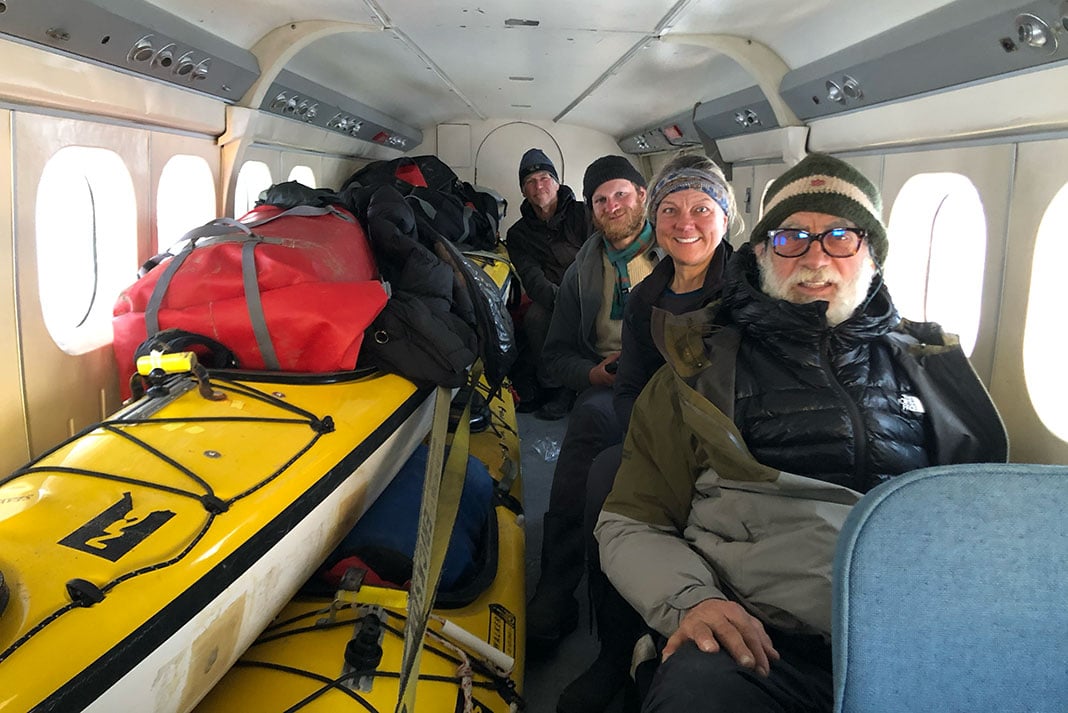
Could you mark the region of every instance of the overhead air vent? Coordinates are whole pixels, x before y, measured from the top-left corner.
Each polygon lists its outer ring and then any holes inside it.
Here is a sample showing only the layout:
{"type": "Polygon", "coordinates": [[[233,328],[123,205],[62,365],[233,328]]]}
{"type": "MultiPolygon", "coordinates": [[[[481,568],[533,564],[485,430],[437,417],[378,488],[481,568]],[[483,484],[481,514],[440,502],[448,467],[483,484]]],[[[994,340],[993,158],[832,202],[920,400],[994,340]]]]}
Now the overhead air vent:
{"type": "Polygon", "coordinates": [[[67,0],[63,2],[5,2],[0,27],[0,35],[125,72],[208,94],[230,102],[237,102],[253,84],[259,75],[258,64],[254,55],[146,2],[139,0],[67,0]]]}
{"type": "Polygon", "coordinates": [[[387,146],[402,151],[415,147],[422,142],[422,132],[350,98],[344,96],[294,73],[283,71],[271,86],[260,106],[261,110],[310,125],[358,139],[387,146]]]}
{"type": "Polygon", "coordinates": [[[1055,28],[1065,27],[1066,5],[1057,10],[1049,0],[1024,2],[1004,0],[959,0],[827,57],[786,73],[781,86],[781,96],[801,119],[810,119],[989,79],[1068,58],[1064,42],[1058,43],[1055,28]]]}

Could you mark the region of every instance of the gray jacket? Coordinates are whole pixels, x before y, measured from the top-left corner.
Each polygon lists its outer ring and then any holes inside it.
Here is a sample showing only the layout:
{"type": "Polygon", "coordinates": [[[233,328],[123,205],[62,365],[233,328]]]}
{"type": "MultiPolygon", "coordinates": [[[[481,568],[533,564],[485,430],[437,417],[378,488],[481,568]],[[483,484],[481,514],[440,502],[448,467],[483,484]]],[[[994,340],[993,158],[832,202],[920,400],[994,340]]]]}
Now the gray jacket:
{"type": "MultiPolygon", "coordinates": [[[[589,372],[608,355],[600,355],[597,350],[596,319],[602,303],[604,286],[604,241],[602,232],[596,231],[585,242],[565,274],[557,294],[552,318],[543,350],[543,358],[549,372],[565,386],[580,393],[590,386],[589,372]]],[[[652,256],[658,259],[661,254],[658,248],[653,248],[652,256]]]]}

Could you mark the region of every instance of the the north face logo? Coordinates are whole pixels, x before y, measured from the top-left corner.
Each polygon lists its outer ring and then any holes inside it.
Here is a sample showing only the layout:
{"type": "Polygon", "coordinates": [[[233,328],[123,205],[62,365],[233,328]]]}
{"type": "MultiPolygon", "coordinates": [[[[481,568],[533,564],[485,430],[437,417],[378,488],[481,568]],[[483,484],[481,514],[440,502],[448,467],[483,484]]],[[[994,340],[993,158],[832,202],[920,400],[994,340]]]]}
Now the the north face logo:
{"type": "Polygon", "coordinates": [[[909,394],[904,394],[899,397],[898,402],[901,407],[904,411],[920,414],[925,413],[925,408],[921,400],[916,396],[909,394]]]}

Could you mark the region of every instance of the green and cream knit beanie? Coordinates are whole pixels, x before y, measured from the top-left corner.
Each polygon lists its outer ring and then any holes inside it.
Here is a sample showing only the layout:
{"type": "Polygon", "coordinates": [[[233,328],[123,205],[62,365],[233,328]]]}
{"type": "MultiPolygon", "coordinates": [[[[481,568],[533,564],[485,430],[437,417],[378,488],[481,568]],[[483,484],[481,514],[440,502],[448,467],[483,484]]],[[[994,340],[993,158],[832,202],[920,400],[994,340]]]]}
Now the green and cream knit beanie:
{"type": "Polygon", "coordinates": [[[882,201],[878,189],[862,174],[846,162],[825,154],[813,153],[788,170],[771,184],[766,193],[763,203],[763,215],[752,232],[749,242],[755,245],[767,239],[768,231],[778,228],[791,215],[798,212],[818,212],[845,218],[867,231],[870,252],[878,267],[884,265],[888,250],[886,229],[881,219],[882,201]]]}

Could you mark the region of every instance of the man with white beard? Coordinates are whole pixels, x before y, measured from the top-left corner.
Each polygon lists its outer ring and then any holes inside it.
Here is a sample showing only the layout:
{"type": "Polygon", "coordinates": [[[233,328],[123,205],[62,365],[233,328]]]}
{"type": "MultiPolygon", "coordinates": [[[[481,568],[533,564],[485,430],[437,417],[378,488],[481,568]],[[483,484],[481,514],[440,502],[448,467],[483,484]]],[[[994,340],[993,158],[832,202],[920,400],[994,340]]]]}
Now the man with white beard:
{"type": "Polygon", "coordinates": [[[991,399],[953,337],[933,323],[912,323],[898,316],[880,273],[889,249],[878,188],[850,165],[827,155],[811,154],[773,183],[766,194],[762,218],[728,265],[722,301],[699,311],[677,316],[654,312],[652,334],[667,363],[650,381],[635,404],[619,471],[596,528],[602,567],[615,587],[667,641],[643,711],[701,713],[784,711],[823,713],[833,708],[830,638],[831,570],[837,535],[847,513],[863,492],[896,475],[929,465],[1007,460],[1007,434],[991,399]]]}

